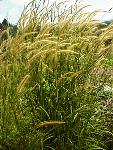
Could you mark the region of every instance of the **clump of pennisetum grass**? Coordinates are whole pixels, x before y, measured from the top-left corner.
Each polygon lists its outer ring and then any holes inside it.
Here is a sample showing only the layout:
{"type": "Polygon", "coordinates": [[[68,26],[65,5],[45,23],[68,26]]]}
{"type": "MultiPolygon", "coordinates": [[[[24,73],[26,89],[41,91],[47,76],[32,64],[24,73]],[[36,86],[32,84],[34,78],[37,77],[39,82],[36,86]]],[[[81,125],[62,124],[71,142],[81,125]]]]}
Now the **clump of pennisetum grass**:
{"type": "Polygon", "coordinates": [[[100,29],[98,29],[99,21],[92,19],[95,15],[96,11],[91,13],[85,13],[85,7],[79,6],[77,1],[74,5],[70,6],[66,3],[55,3],[51,5],[43,3],[42,1],[37,2],[33,0],[23,11],[20,19],[18,23],[18,32],[14,38],[9,35],[8,39],[2,42],[0,47],[1,51],[0,58],[0,80],[1,120],[0,122],[1,126],[0,136],[1,146],[2,149],[35,149],[72,150],[80,150],[103,149],[107,149],[106,140],[112,138],[111,132],[106,126],[104,114],[104,108],[101,104],[98,90],[100,86],[111,81],[111,78],[105,76],[108,68],[105,68],[104,62],[107,58],[111,51],[112,44],[105,46],[104,42],[110,37],[112,38],[112,24],[105,28],[100,34],[100,29]],[[104,74],[101,73],[104,69],[104,74]]]}

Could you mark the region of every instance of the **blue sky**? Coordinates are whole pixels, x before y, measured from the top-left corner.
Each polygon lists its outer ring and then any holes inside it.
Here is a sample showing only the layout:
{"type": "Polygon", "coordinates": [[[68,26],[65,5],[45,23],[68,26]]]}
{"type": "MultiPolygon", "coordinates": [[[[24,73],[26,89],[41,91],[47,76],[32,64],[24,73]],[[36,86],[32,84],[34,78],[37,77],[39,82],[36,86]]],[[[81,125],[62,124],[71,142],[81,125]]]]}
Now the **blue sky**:
{"type": "MultiPolygon", "coordinates": [[[[20,16],[23,9],[24,5],[28,4],[31,0],[0,0],[0,23],[4,18],[8,18],[8,20],[12,23],[16,23],[18,20],[20,16]]],[[[99,9],[106,10],[106,11],[110,9],[112,6],[113,8],[113,0],[83,0],[83,3],[93,5],[88,9],[90,10],[99,9]]],[[[113,19],[113,9],[110,13],[106,13],[98,15],[97,18],[104,20],[106,20],[113,19]]],[[[71,1],[75,1],[73,0],[68,0],[71,1]]],[[[54,0],[49,0],[52,1],[54,0]]]]}

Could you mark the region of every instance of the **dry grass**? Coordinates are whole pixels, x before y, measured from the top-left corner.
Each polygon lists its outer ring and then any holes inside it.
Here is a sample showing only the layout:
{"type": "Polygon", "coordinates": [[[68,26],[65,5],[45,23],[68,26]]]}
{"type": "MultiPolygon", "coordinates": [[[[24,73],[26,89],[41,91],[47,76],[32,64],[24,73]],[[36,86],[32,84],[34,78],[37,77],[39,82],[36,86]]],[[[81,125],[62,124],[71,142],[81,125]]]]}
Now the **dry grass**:
{"type": "Polygon", "coordinates": [[[107,145],[106,141],[112,139],[111,131],[113,130],[106,127],[106,119],[105,110],[100,101],[99,88],[104,84],[112,83],[112,79],[107,77],[107,72],[110,69],[105,65],[105,61],[111,53],[112,49],[112,43],[106,47],[104,43],[107,39],[113,35],[112,24],[106,28],[99,36],[98,34],[100,29],[96,26],[101,22],[93,19],[97,11],[90,13],[85,13],[85,7],[78,6],[78,3],[68,8],[68,2],[61,13],[61,7],[66,5],[63,3],[57,4],[56,1],[53,5],[46,7],[43,5],[41,0],[38,4],[35,0],[33,0],[23,11],[20,19],[18,23],[18,31],[15,37],[9,37],[8,39],[1,42],[0,51],[1,51],[0,58],[0,84],[1,118],[0,125],[1,123],[0,140],[2,149],[38,149],[45,150],[49,149],[56,150],[78,150],[107,149],[107,145]],[[107,71],[104,74],[99,73],[102,69],[107,71]]]}

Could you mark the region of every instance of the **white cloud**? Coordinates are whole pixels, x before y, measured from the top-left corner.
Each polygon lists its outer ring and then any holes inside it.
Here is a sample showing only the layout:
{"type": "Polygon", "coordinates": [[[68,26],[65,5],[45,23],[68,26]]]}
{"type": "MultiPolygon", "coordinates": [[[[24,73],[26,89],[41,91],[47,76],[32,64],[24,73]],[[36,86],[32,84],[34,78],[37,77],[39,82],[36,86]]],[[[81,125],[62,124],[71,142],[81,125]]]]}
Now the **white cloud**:
{"type": "Polygon", "coordinates": [[[9,22],[14,23],[16,23],[20,16],[20,11],[16,8],[12,8],[8,13],[8,18],[9,22]]]}
{"type": "Polygon", "coordinates": [[[8,2],[14,5],[16,5],[20,7],[21,6],[22,7],[26,4],[30,2],[32,0],[8,0],[8,2]]]}
{"type": "Polygon", "coordinates": [[[0,21],[1,21],[5,18],[7,17],[7,11],[8,9],[7,4],[7,0],[5,1],[0,1],[0,21]]]}
{"type": "Polygon", "coordinates": [[[24,7],[24,5],[28,4],[31,0],[2,0],[4,1],[0,1],[0,23],[4,18],[8,18],[9,21],[13,23],[16,23],[18,20],[24,7]]]}

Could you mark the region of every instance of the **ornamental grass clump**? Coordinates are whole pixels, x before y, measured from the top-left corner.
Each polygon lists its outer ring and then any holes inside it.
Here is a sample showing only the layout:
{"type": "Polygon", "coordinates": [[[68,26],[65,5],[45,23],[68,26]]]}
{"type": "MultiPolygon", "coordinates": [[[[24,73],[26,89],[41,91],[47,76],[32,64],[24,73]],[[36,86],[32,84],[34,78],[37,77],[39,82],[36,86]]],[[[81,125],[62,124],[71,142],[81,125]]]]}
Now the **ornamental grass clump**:
{"type": "Polygon", "coordinates": [[[51,5],[40,1],[33,0],[25,7],[18,22],[18,30],[14,38],[8,34],[8,38],[1,43],[0,50],[1,54],[0,55],[0,94],[1,118],[0,122],[1,126],[0,135],[1,149],[20,149],[25,150],[29,149],[33,150],[37,149],[42,150],[84,150],[103,149],[107,150],[109,141],[113,138],[112,133],[113,129],[107,127],[106,122],[105,108],[101,100],[101,87],[106,84],[112,84],[112,78],[106,73],[109,71],[109,67],[105,63],[108,58],[108,56],[112,54],[112,44],[105,46],[105,42],[109,37],[112,38],[113,33],[112,24],[104,28],[105,30],[98,29],[98,25],[102,22],[93,19],[97,11],[90,13],[85,13],[86,7],[80,5],[78,1],[73,5],[69,6],[69,3],[65,2],[59,3],[56,2],[51,5]]]}

